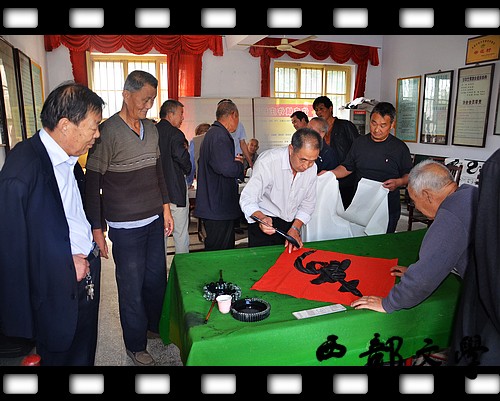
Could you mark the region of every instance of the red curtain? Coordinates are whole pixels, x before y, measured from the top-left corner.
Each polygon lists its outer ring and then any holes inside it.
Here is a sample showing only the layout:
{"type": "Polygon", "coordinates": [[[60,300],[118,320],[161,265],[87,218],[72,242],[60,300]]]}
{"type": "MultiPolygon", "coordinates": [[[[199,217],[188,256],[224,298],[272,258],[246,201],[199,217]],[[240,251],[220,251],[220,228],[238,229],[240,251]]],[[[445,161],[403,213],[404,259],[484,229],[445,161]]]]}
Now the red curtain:
{"type": "Polygon", "coordinates": [[[209,49],[217,56],[223,56],[222,36],[218,35],[45,35],[45,51],[52,51],[62,44],[70,50],[70,57],[75,81],[83,84],[88,85],[85,51],[95,50],[105,53],[113,53],[123,47],[128,51],[135,54],[146,54],[154,48],[161,53],[167,55],[169,68],[168,75],[168,90],[170,98],[176,99],[180,96],[201,96],[201,79],[202,57],[204,52],[209,49]]]}
{"type": "MultiPolygon", "coordinates": [[[[351,59],[357,64],[358,68],[354,91],[354,99],[360,97],[364,96],[368,62],[375,66],[379,65],[378,51],[376,47],[338,43],[333,43],[318,41],[309,41],[297,46],[297,48],[305,52],[301,54],[286,52],[292,59],[300,59],[310,55],[317,60],[324,60],[329,57],[337,63],[342,64],[351,59]]],[[[250,47],[249,53],[255,57],[261,57],[261,97],[270,97],[270,59],[282,57],[285,53],[274,48],[260,47],[250,47]]],[[[281,39],[277,38],[265,38],[256,43],[260,45],[270,45],[274,46],[281,44],[281,39]]],[[[290,38],[290,42],[294,40],[290,38]]]]}

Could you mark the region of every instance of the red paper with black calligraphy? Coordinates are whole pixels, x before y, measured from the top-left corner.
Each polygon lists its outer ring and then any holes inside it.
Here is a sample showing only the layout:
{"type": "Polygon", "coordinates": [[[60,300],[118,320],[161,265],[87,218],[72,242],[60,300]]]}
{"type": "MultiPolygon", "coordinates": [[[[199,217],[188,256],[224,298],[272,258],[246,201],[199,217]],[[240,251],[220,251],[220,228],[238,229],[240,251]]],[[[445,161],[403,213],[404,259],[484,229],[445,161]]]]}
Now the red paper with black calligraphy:
{"type": "Polygon", "coordinates": [[[353,301],[364,295],[386,296],[394,285],[396,277],[390,275],[390,268],[397,265],[397,259],[389,259],[360,256],[307,248],[303,248],[291,253],[285,252],[278,258],[276,262],[250,289],[255,290],[273,292],[289,295],[299,298],[349,305],[353,301]]]}

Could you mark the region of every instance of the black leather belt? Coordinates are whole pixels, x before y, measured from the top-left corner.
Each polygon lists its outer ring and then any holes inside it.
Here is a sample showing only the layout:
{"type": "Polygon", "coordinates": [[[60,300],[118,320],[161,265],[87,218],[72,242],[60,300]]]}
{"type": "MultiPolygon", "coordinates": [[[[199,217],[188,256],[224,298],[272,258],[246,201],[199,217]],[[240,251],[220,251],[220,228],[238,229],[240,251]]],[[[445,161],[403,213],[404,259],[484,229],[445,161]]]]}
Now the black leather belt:
{"type": "Polygon", "coordinates": [[[95,259],[99,257],[100,252],[99,245],[98,247],[97,243],[93,242],[92,244],[92,248],[89,254],[86,259],[87,259],[90,264],[94,259],[95,259]]]}

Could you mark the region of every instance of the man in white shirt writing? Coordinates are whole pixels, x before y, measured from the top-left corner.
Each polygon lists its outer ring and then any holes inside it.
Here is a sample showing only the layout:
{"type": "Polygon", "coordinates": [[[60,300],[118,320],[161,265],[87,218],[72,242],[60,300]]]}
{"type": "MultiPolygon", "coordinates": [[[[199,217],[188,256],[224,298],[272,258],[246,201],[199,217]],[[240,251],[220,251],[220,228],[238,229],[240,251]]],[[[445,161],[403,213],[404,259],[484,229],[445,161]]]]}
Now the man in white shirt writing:
{"type": "Polygon", "coordinates": [[[302,248],[302,241],[300,235],[301,227],[308,223],[315,208],[317,171],[316,163],[321,147],[321,136],[315,131],[308,128],[301,128],[294,133],[288,146],[266,150],[260,154],[254,165],[252,175],[242,192],[240,198],[240,207],[249,223],[248,232],[248,241],[249,247],[284,244],[290,253],[296,247],[276,231],[276,229],[294,238],[302,248]],[[255,223],[252,216],[256,217],[265,223],[255,223]]]}

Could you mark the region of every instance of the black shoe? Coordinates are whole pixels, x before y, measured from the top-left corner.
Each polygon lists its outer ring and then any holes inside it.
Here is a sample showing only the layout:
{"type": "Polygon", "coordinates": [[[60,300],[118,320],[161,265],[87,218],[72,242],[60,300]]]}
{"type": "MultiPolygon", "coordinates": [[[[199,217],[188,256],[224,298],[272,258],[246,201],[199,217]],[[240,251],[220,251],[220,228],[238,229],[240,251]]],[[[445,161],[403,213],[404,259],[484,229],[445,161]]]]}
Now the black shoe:
{"type": "Polygon", "coordinates": [[[7,337],[0,333],[0,358],[14,358],[27,355],[31,352],[35,346],[35,341],[30,339],[23,338],[17,337],[7,337]]]}

